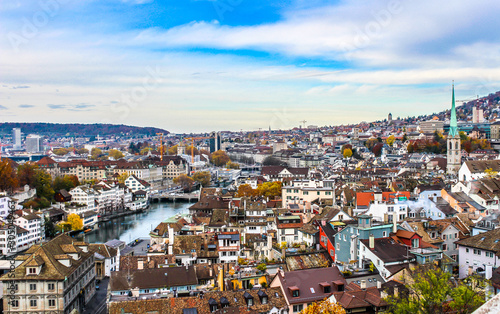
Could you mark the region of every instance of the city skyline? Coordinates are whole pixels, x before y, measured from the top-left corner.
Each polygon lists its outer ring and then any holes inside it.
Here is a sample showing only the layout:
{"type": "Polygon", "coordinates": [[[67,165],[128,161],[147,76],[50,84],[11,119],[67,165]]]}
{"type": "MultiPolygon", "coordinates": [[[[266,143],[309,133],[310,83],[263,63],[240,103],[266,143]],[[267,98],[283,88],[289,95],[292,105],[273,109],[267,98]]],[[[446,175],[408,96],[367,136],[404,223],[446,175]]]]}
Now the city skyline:
{"type": "Polygon", "coordinates": [[[470,3],[445,1],[438,4],[431,2],[374,1],[369,3],[312,1],[192,1],[177,3],[162,1],[115,1],[103,3],[47,0],[38,2],[10,2],[0,5],[1,34],[0,61],[2,67],[0,112],[4,122],[106,123],[160,127],[175,133],[227,130],[289,129],[300,125],[301,119],[315,125],[334,125],[384,119],[390,111],[394,118],[439,112],[450,108],[451,81],[455,79],[457,100],[469,100],[500,90],[500,41],[494,32],[500,25],[496,17],[500,11],[500,3],[485,1],[470,3]]]}

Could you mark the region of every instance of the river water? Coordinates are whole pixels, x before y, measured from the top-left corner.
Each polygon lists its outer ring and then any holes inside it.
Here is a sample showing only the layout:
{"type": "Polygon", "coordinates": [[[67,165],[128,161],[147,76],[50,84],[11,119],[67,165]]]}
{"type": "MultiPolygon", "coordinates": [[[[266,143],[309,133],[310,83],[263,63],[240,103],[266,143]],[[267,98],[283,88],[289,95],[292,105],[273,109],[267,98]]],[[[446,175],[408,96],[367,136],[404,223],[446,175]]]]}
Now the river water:
{"type": "Polygon", "coordinates": [[[178,202],[174,203],[166,202],[168,203],[158,203],[150,204],[149,209],[142,213],[117,218],[107,222],[101,222],[94,226],[94,231],[87,233],[83,235],[83,241],[90,243],[104,243],[110,240],[117,239],[129,243],[133,240],[140,238],[149,237],[149,232],[164,220],[173,216],[179,213],[182,214],[188,213],[188,209],[193,203],[178,202]]]}

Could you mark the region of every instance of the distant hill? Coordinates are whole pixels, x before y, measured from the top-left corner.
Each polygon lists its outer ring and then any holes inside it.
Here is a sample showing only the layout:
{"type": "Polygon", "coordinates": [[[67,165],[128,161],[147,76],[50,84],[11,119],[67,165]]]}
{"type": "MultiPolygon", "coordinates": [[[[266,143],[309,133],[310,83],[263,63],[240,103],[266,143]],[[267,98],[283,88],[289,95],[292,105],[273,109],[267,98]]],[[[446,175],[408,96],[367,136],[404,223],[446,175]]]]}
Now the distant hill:
{"type": "Polygon", "coordinates": [[[161,133],[168,134],[169,132],[160,128],[148,127],[140,127],[123,125],[105,124],[69,124],[47,123],[0,123],[0,134],[4,134],[11,133],[13,128],[21,128],[21,131],[25,134],[33,134],[59,136],[102,136],[126,134],[141,135],[154,135],[157,133],[161,133]]]}

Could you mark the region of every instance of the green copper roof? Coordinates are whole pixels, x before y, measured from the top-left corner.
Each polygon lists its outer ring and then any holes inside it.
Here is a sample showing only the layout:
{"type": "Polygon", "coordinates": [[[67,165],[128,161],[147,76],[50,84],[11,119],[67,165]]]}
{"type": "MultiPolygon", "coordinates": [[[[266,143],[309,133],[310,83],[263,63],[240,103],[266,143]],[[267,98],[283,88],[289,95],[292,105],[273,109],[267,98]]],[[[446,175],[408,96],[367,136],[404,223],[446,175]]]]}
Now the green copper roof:
{"type": "Polygon", "coordinates": [[[450,123],[449,136],[450,136],[454,137],[458,135],[458,130],[456,114],[455,102],[454,87],[454,83],[452,86],[452,106],[451,110],[450,123]]]}

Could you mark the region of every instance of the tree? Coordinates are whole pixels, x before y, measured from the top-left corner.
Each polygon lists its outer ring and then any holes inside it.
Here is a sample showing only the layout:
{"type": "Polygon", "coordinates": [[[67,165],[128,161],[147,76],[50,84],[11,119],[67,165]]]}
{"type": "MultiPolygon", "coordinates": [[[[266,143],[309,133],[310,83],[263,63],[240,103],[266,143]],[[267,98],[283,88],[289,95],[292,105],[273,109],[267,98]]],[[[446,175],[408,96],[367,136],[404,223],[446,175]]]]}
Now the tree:
{"type": "Polygon", "coordinates": [[[130,176],[129,175],[127,172],[123,172],[125,173],[120,174],[118,178],[117,179],[119,183],[124,184],[126,179],[130,176]]]}
{"type": "Polygon", "coordinates": [[[49,201],[53,199],[54,194],[54,190],[52,186],[52,180],[50,174],[43,170],[39,169],[37,169],[35,173],[35,177],[34,186],[36,188],[37,192],[37,196],[40,198],[44,198],[49,201]]]}
{"type": "Polygon", "coordinates": [[[403,143],[407,141],[408,139],[407,135],[408,134],[404,133],[402,139],[402,141],[403,143]]]}
{"type": "Polygon", "coordinates": [[[268,197],[271,199],[275,198],[277,196],[281,196],[282,192],[281,189],[282,185],[282,181],[276,181],[272,182],[265,182],[261,184],[258,185],[257,190],[258,195],[264,197],[268,197]]]}
{"type": "Polygon", "coordinates": [[[343,153],[343,157],[346,158],[350,158],[353,154],[352,150],[348,148],[346,149],[344,149],[343,153]]]}
{"type": "Polygon", "coordinates": [[[395,141],[395,139],[394,135],[390,135],[386,140],[386,143],[390,146],[392,147],[395,141]]]}
{"type": "Polygon", "coordinates": [[[314,302],[301,311],[300,314],[345,314],[346,312],[344,308],[338,304],[334,303],[327,299],[324,300],[319,302],[318,303],[314,302]]]}
{"type": "Polygon", "coordinates": [[[256,267],[259,271],[263,272],[267,269],[267,265],[265,263],[261,263],[256,267]]]}
{"type": "Polygon", "coordinates": [[[174,145],[174,146],[168,148],[167,153],[168,151],[168,155],[176,155],[177,153],[177,151],[178,145],[174,145]]]}
{"type": "Polygon", "coordinates": [[[55,191],[59,191],[63,189],[67,190],[68,191],[79,185],[79,182],[77,177],[73,175],[66,175],[63,177],[57,177],[54,179],[53,186],[53,190],[55,191]]]}
{"type": "Polygon", "coordinates": [[[151,150],[152,152],[152,148],[150,147],[145,147],[140,150],[140,155],[147,155],[151,150]]]}
{"type": "Polygon", "coordinates": [[[190,177],[185,174],[182,174],[177,177],[173,179],[173,182],[181,186],[185,192],[189,192],[191,189],[193,185],[194,180],[190,177]]]}
{"type": "Polygon", "coordinates": [[[44,220],[45,237],[49,239],[55,237],[56,233],[56,229],[54,223],[47,217],[45,217],[44,220]]]}
{"type": "Polygon", "coordinates": [[[74,213],[73,213],[68,216],[67,221],[71,226],[71,229],[74,230],[81,230],[83,227],[83,221],[80,217],[80,216],[74,213]]]}
{"type": "Polygon", "coordinates": [[[471,313],[484,302],[484,292],[481,291],[484,287],[484,281],[480,280],[474,280],[470,282],[465,280],[456,284],[451,278],[451,274],[445,272],[439,268],[432,266],[422,266],[410,271],[410,277],[408,281],[405,285],[409,293],[401,293],[396,296],[391,296],[386,299],[389,305],[387,311],[391,313],[404,314],[409,313],[433,314],[446,313],[448,308],[454,309],[458,313],[471,313]]]}
{"type": "Polygon", "coordinates": [[[257,191],[254,189],[248,184],[243,184],[238,187],[238,190],[236,194],[236,197],[252,197],[257,195],[257,191]]]}
{"type": "Polygon", "coordinates": [[[230,161],[226,163],[226,168],[229,169],[239,169],[240,167],[241,166],[237,163],[234,163],[230,161]]]}
{"type": "Polygon", "coordinates": [[[124,157],[124,154],[120,151],[116,149],[112,149],[108,151],[108,157],[110,157],[114,159],[115,160],[117,160],[124,157]]]}
{"type": "Polygon", "coordinates": [[[378,140],[373,138],[371,138],[366,141],[365,141],[364,145],[371,151],[374,146],[378,143],[378,140]]]}
{"type": "Polygon", "coordinates": [[[265,166],[282,166],[283,164],[283,162],[279,159],[275,157],[271,156],[267,156],[262,162],[262,165],[265,166]]]}
{"type": "Polygon", "coordinates": [[[382,151],[383,145],[382,143],[377,143],[372,149],[372,151],[376,157],[379,157],[380,156],[382,151]]]}
{"type": "Polygon", "coordinates": [[[492,168],[486,168],[484,172],[488,178],[492,178],[497,176],[498,174],[498,172],[493,170],[492,168]]]}
{"type": "Polygon", "coordinates": [[[74,148],[58,148],[53,150],[53,153],[59,156],[62,156],[67,154],[74,148]]]}
{"type": "Polygon", "coordinates": [[[200,183],[202,187],[203,186],[207,186],[210,184],[211,178],[210,172],[206,171],[199,171],[195,173],[194,173],[192,177],[193,180],[200,183]]]}
{"type": "Polygon", "coordinates": [[[230,159],[226,152],[221,150],[218,150],[211,155],[211,162],[216,166],[220,167],[226,164],[230,161],[230,159]]]}
{"type": "Polygon", "coordinates": [[[80,155],[87,155],[89,154],[89,150],[85,148],[78,148],[80,149],[76,149],[76,153],[80,155]]]}
{"type": "Polygon", "coordinates": [[[33,187],[34,187],[35,178],[36,170],[38,169],[38,165],[34,163],[27,162],[22,165],[19,166],[17,170],[17,175],[19,182],[20,186],[30,185],[28,186],[33,187]]]}
{"type": "Polygon", "coordinates": [[[0,191],[11,191],[11,192],[16,188],[18,187],[19,182],[14,169],[9,159],[5,158],[1,160],[0,165],[0,191]]]}
{"type": "Polygon", "coordinates": [[[97,160],[102,154],[102,150],[98,148],[92,148],[91,153],[90,159],[95,160],[97,160]]]}

